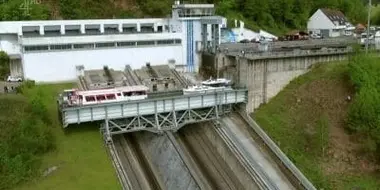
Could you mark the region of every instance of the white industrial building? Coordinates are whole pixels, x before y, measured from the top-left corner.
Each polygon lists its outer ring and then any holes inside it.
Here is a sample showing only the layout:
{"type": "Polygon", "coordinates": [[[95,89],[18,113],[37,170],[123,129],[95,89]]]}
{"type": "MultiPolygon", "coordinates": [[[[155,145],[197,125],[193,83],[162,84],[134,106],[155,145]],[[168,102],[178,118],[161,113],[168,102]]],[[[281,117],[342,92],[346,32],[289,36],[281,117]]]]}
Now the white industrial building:
{"type": "Polygon", "coordinates": [[[309,19],[307,24],[307,28],[310,35],[314,33],[319,34],[325,37],[338,37],[344,35],[348,36],[353,34],[355,27],[352,25],[341,11],[334,10],[325,8],[321,8],[316,11],[309,19]]]}
{"type": "Polygon", "coordinates": [[[148,62],[152,65],[166,64],[174,62],[177,68],[181,68],[187,72],[197,72],[201,59],[201,50],[215,51],[220,41],[221,28],[226,27],[226,19],[219,16],[214,16],[214,4],[181,4],[177,0],[172,8],[172,18],[132,19],[84,20],[21,21],[13,22],[0,22],[0,49],[6,52],[11,58],[11,68],[10,75],[19,76],[39,82],[52,82],[71,81],[76,79],[78,68],[93,69],[99,69],[106,65],[114,69],[124,69],[125,65],[129,65],[134,69],[139,68],[148,62]]]}

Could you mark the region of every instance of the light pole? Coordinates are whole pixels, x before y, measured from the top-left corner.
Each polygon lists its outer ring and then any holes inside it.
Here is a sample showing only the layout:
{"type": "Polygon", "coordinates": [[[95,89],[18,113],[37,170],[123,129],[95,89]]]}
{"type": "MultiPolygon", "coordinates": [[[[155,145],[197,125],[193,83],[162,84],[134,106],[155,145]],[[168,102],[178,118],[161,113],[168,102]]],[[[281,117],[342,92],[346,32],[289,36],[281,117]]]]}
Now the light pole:
{"type": "Polygon", "coordinates": [[[367,32],[366,47],[366,53],[368,53],[369,44],[370,28],[370,21],[371,5],[371,0],[369,0],[368,9],[368,17],[367,32]]]}

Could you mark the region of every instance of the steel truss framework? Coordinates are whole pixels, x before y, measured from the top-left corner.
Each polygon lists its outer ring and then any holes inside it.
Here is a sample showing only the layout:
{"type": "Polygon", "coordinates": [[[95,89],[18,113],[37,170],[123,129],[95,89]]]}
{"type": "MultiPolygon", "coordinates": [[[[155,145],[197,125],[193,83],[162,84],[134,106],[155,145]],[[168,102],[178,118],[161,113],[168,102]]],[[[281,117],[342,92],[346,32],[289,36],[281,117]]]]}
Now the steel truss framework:
{"type": "Polygon", "coordinates": [[[233,105],[221,105],[210,107],[198,109],[191,109],[180,111],[175,111],[164,113],[158,113],[151,115],[143,115],[132,117],[120,119],[106,119],[102,126],[106,136],[111,137],[112,135],[132,132],[141,131],[149,131],[155,133],[162,133],[165,131],[177,131],[184,126],[188,124],[206,121],[217,119],[221,116],[231,111],[233,105]]]}

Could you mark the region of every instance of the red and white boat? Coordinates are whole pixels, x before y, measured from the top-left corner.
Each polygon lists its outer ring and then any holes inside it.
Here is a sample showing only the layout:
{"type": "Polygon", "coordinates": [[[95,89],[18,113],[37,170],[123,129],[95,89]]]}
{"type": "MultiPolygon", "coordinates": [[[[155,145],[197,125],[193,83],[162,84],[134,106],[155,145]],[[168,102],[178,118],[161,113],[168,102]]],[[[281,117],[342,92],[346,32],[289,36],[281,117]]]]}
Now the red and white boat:
{"type": "Polygon", "coordinates": [[[149,88],[142,85],[132,86],[117,87],[109,89],[92,90],[82,91],[75,89],[71,89],[65,90],[61,95],[61,100],[64,105],[71,106],[91,105],[95,104],[106,103],[126,101],[146,99],[149,88]]]}

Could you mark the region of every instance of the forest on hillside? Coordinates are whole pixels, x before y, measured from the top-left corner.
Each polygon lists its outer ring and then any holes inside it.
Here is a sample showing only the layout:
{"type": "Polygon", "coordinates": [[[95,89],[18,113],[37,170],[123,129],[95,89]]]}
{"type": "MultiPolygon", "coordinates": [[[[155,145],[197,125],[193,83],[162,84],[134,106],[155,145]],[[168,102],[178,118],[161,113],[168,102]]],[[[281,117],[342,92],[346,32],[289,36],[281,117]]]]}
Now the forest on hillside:
{"type": "MultiPolygon", "coordinates": [[[[195,3],[215,3],[217,14],[227,17],[231,23],[235,19],[243,20],[248,28],[255,29],[262,28],[277,33],[286,31],[292,29],[300,29],[305,28],[308,18],[319,8],[331,8],[341,10],[349,19],[352,23],[366,22],[366,8],[367,0],[192,0],[184,2],[195,3]]],[[[174,0],[71,0],[40,0],[42,3],[29,5],[29,15],[25,10],[24,0],[2,0],[0,3],[0,20],[25,20],[66,19],[114,18],[153,17],[166,17],[170,15],[171,6],[174,0]]],[[[377,4],[380,0],[373,0],[373,4],[377,4]]]]}

